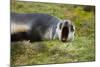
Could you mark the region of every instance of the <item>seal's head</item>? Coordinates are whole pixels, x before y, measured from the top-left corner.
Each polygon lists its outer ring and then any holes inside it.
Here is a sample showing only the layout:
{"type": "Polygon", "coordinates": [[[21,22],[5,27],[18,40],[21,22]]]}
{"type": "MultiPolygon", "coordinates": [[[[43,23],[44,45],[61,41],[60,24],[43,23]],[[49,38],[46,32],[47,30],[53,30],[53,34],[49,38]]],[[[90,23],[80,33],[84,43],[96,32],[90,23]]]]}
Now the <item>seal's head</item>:
{"type": "Polygon", "coordinates": [[[72,22],[68,20],[66,20],[59,22],[59,24],[57,26],[57,30],[56,30],[59,40],[63,41],[61,42],[65,42],[72,41],[74,39],[75,27],[72,23],[72,22]]]}

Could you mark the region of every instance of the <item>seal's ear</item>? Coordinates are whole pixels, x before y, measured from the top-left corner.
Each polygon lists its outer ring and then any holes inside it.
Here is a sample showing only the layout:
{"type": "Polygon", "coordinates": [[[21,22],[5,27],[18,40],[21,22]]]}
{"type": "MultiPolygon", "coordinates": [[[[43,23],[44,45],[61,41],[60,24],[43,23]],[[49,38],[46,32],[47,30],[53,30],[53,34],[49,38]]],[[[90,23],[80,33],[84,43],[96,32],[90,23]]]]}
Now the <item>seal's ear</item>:
{"type": "Polygon", "coordinates": [[[62,27],[62,23],[60,23],[59,28],[60,30],[62,27]]]}

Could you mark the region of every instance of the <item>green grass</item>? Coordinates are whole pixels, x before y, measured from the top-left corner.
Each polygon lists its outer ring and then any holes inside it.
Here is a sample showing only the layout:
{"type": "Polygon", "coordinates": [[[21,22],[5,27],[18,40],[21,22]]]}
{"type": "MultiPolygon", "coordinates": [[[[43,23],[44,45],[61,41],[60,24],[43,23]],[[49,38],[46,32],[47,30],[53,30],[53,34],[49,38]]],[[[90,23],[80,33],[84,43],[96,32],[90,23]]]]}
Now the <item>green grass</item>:
{"type": "Polygon", "coordinates": [[[83,8],[87,6],[77,5],[73,5],[59,4],[41,3],[23,2],[16,2],[16,4],[13,4],[12,2],[11,9],[12,12],[21,13],[44,13],[58,17],[62,19],[68,19],[72,21],[75,25],[76,29],[75,37],[74,41],[66,43],[62,43],[62,42],[58,40],[46,41],[38,42],[34,42],[30,43],[29,41],[17,42],[12,42],[11,45],[11,65],[29,65],[44,64],[61,63],[78,62],[91,61],[95,61],[95,21],[94,6],[89,6],[90,10],[88,11],[87,11],[83,8]]]}
{"type": "Polygon", "coordinates": [[[11,56],[12,60],[11,59],[12,64],[17,65],[25,65],[40,64],[44,64],[59,63],[79,62],[90,61],[94,61],[95,59],[95,50],[94,39],[92,39],[84,37],[76,37],[74,41],[73,42],[65,43],[59,42],[58,40],[50,41],[37,42],[31,43],[27,41],[12,43],[11,48],[12,46],[11,50],[12,52],[11,56]]]}

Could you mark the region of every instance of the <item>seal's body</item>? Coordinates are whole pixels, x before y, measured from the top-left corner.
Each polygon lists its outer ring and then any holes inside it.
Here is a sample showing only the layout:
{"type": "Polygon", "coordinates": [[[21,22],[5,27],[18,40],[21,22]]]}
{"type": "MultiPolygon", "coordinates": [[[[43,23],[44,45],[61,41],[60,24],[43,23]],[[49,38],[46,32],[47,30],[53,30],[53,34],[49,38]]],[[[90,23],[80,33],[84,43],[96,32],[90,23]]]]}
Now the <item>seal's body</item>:
{"type": "Polygon", "coordinates": [[[11,13],[11,41],[15,41],[26,40],[34,41],[49,40],[58,38],[60,40],[64,42],[65,41],[72,40],[74,36],[74,30],[75,30],[71,22],[67,20],[65,21],[62,20],[56,17],[48,15],[48,14],[35,13],[31,14],[23,14],[11,13]],[[71,28],[72,26],[73,31],[71,31],[71,28]],[[68,34],[71,32],[72,32],[70,35],[68,34]]]}

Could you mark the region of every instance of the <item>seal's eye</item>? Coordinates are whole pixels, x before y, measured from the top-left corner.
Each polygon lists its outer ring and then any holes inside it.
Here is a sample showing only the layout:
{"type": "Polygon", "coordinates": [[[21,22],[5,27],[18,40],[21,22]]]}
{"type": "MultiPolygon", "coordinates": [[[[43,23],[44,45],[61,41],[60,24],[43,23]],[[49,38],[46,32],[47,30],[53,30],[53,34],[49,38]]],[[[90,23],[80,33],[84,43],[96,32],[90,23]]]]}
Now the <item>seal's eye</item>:
{"type": "Polygon", "coordinates": [[[60,23],[59,28],[60,30],[62,26],[62,23],[60,23]]]}
{"type": "Polygon", "coordinates": [[[74,31],[74,28],[72,24],[71,27],[71,31],[74,31]]]}

